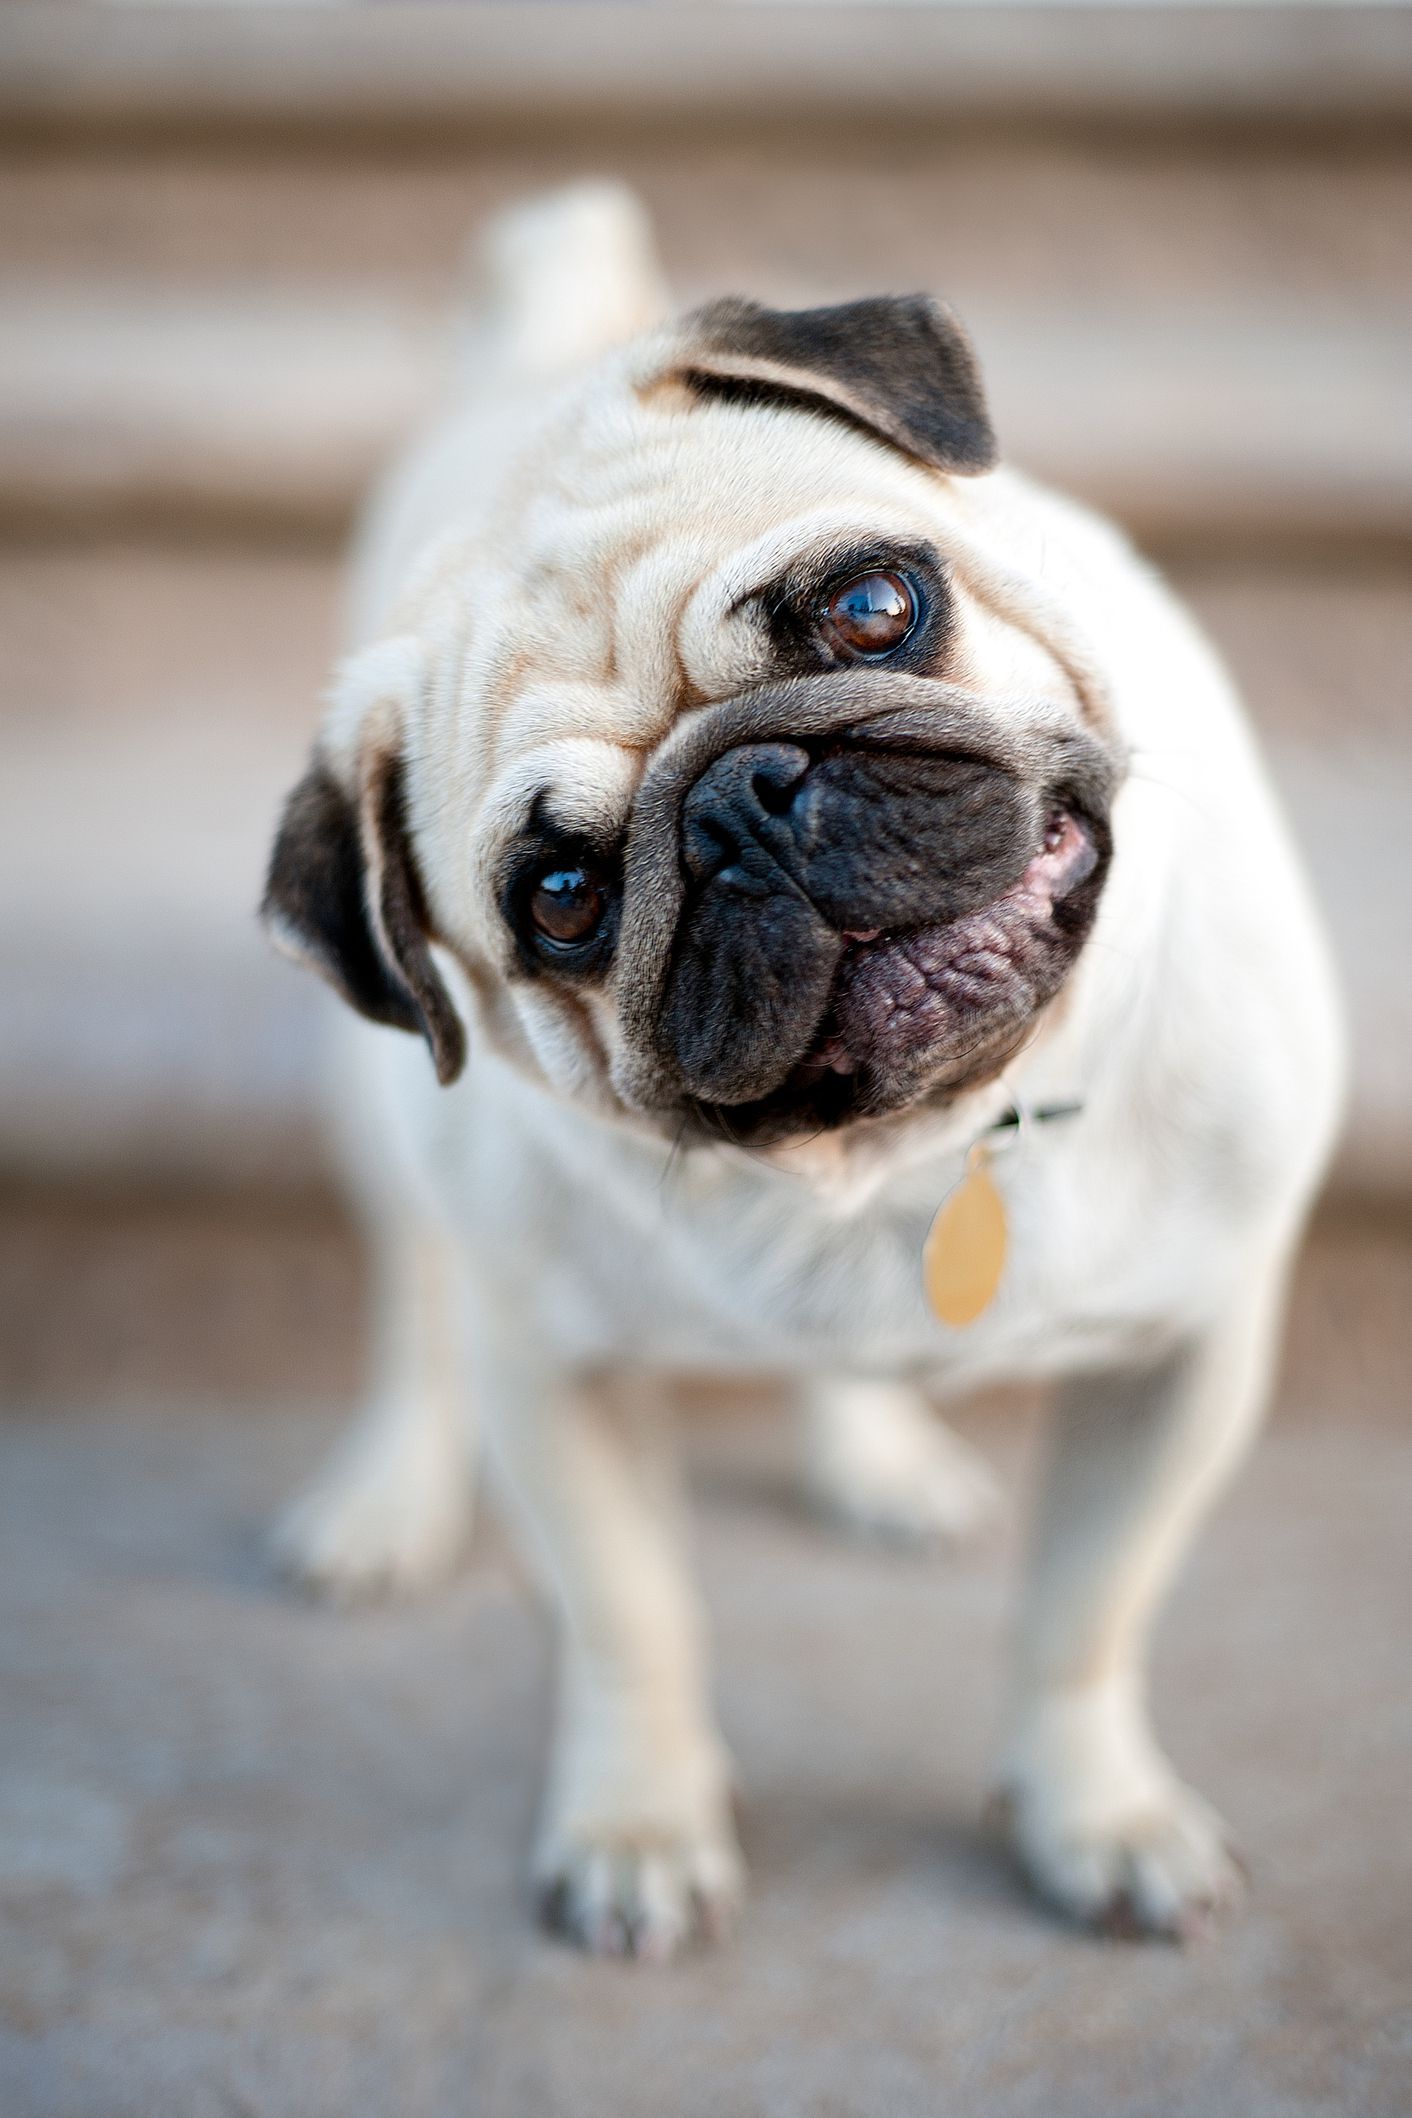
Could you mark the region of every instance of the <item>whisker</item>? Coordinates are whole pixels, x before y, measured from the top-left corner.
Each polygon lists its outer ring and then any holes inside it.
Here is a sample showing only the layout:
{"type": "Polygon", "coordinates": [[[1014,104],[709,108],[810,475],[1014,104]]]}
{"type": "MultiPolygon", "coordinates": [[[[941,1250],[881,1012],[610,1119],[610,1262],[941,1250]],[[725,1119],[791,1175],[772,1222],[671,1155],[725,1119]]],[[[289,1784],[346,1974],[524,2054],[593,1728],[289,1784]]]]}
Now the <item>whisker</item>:
{"type": "Polygon", "coordinates": [[[659,1193],[665,1195],[674,1186],[685,1167],[687,1151],[687,1136],[690,1120],[689,1113],[683,1113],[670,1144],[659,1182],[659,1193]]]}

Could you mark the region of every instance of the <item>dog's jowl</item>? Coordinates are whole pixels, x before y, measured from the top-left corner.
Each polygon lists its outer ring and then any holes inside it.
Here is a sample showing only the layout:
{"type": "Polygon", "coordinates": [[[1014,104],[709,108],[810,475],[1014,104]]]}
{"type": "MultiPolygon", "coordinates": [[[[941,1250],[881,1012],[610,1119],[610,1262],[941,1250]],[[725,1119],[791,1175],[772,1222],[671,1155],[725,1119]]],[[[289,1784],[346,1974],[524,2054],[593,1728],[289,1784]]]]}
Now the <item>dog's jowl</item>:
{"type": "Polygon", "coordinates": [[[1171,1575],[1261,1414],[1291,1252],[1328,1152],[1341,1094],[1337,1008],[1299,870],[1228,680],[1188,618],[1113,529],[1000,464],[975,357],[955,317],[915,294],[794,313],[730,301],[672,320],[634,202],[591,186],[519,210],[496,225],[490,290],[458,398],[372,503],[357,564],[357,636],[274,850],[264,913],[274,936],[345,999],[334,1114],[378,1266],[376,1378],[357,1430],[279,1530],[288,1568],[336,1594],[425,1583],[456,1558],[483,1441],[562,1621],[561,1702],[534,1871],[551,1918],[591,1948],[656,1956],[729,1924],[744,1876],[658,1411],[675,1370],[751,1371],[792,1396],[812,1499],[857,1529],[938,1539],[966,1534],[996,1505],[989,1473],[937,1416],[947,1397],[997,1379],[1051,1378],[1057,1404],[995,1783],[1014,1850],[1039,1891],[1071,1916],[1132,1932],[1187,1934],[1225,1907],[1238,1882],[1224,1827],[1158,1750],[1144,1697],[1145,1637],[1171,1575]]]}

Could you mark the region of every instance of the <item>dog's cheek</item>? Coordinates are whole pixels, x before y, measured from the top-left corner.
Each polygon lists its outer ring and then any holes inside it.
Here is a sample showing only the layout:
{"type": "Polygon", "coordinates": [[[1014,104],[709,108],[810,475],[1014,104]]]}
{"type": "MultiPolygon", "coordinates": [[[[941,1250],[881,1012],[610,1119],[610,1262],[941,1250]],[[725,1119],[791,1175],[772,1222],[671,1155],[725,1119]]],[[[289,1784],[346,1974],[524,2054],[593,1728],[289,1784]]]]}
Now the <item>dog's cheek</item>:
{"type": "Polygon", "coordinates": [[[561,1095],[578,1098],[594,1095],[605,1076],[605,1054],[583,996],[547,990],[539,985],[522,981],[507,989],[519,1033],[513,1050],[503,1050],[501,1055],[537,1074],[561,1095]]]}
{"type": "Polygon", "coordinates": [[[987,697],[998,699],[1041,699],[1066,701],[1077,714],[1081,707],[1066,669],[1042,640],[963,593],[956,593],[952,606],[953,628],[949,645],[952,680],[987,697]]]}
{"type": "Polygon", "coordinates": [[[662,1015],[662,1036],[690,1093],[703,1100],[728,1104],[743,1102],[770,1092],[805,1053],[823,1016],[840,952],[839,939],[803,897],[789,888],[776,891],[765,901],[737,895],[717,881],[702,894],[682,933],[662,1015]]]}

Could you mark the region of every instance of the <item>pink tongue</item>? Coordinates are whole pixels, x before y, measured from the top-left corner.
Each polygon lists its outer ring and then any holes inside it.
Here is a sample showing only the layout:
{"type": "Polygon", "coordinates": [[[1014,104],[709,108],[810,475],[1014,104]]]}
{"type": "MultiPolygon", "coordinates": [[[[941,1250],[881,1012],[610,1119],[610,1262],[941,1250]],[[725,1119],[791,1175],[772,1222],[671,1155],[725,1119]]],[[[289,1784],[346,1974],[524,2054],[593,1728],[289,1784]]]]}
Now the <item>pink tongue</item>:
{"type": "Polygon", "coordinates": [[[846,943],[866,943],[877,939],[881,933],[882,929],[870,929],[868,930],[844,930],[839,937],[846,943]]]}

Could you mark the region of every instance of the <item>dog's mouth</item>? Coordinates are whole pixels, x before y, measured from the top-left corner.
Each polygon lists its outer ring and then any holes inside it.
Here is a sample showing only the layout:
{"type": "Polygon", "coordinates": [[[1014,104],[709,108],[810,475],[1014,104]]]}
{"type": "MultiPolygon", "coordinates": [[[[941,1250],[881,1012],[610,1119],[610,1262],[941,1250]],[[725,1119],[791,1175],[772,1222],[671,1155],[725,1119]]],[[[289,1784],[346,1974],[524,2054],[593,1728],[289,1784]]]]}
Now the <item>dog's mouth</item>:
{"type": "Polygon", "coordinates": [[[1067,977],[1092,922],[1110,850],[1105,828],[1073,807],[1057,803],[1049,812],[1041,845],[1014,884],[989,903],[948,922],[896,931],[849,931],[824,1011],[807,1050],[775,1090],[737,1106],[693,1102],[691,1116],[709,1135],[756,1147],[786,1143],[858,1120],[883,1118],[925,1102],[942,1102],[993,1077],[1011,1058],[1067,977]]]}

